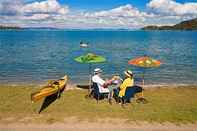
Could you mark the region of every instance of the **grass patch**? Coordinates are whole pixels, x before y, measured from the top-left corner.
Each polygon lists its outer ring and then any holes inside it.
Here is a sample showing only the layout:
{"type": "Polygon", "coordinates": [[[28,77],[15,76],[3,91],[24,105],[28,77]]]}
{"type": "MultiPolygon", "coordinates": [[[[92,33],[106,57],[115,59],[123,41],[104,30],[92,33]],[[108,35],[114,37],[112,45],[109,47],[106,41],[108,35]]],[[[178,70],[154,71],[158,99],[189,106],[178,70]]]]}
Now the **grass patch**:
{"type": "Polygon", "coordinates": [[[36,103],[31,104],[30,98],[30,94],[36,89],[33,87],[18,87],[0,86],[0,120],[1,122],[10,120],[15,121],[28,121],[41,123],[44,122],[49,123],[53,123],[59,121],[63,121],[67,118],[72,117],[76,117],[80,120],[96,121],[98,119],[111,118],[109,119],[117,118],[126,119],[129,121],[139,121],[158,122],[189,123],[193,123],[197,121],[197,88],[188,87],[182,88],[162,88],[146,90],[144,93],[149,102],[148,104],[139,104],[134,101],[130,104],[124,109],[118,104],[109,105],[107,100],[101,100],[98,105],[95,100],[90,100],[83,97],[87,94],[87,90],[73,90],[65,91],[60,99],[58,99],[50,105],[40,114],[37,114],[42,104],[42,100],[36,103]]]}

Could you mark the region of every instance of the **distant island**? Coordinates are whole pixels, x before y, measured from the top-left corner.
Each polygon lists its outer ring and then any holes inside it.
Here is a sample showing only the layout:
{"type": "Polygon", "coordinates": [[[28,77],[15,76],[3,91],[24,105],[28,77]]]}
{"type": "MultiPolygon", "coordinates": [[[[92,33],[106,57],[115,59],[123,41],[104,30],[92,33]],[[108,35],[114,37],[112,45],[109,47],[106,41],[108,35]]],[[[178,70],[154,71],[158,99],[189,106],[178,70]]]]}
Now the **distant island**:
{"type": "Polygon", "coordinates": [[[172,26],[155,26],[155,25],[143,27],[142,30],[197,30],[197,18],[194,19],[185,21],[179,23],[172,26]]]}
{"type": "Polygon", "coordinates": [[[19,30],[23,28],[16,26],[15,26],[1,25],[0,26],[0,30],[19,30]]]}
{"type": "Polygon", "coordinates": [[[58,28],[48,27],[26,27],[12,26],[4,25],[0,25],[0,30],[58,30],[58,28]]]}

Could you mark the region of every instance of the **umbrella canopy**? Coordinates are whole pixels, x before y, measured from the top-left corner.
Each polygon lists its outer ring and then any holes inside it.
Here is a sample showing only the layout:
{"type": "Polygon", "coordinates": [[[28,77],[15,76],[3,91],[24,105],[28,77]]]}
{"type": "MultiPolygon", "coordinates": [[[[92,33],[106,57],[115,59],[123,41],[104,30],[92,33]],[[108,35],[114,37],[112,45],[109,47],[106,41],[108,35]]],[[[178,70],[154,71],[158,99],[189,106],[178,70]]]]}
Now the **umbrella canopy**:
{"type": "Polygon", "coordinates": [[[97,55],[93,53],[88,53],[85,55],[83,55],[76,58],[74,60],[80,63],[89,64],[89,71],[90,75],[89,86],[89,93],[91,89],[91,64],[96,63],[101,63],[106,61],[106,59],[104,57],[97,55]]]}
{"type": "Polygon", "coordinates": [[[152,58],[147,56],[142,56],[144,57],[139,57],[131,60],[127,62],[129,63],[128,64],[134,65],[140,67],[146,68],[159,67],[161,64],[162,63],[158,60],[156,60],[152,58]]]}
{"type": "Polygon", "coordinates": [[[76,61],[80,63],[85,63],[89,64],[94,63],[101,63],[106,61],[106,59],[104,57],[97,55],[93,53],[88,53],[85,55],[80,56],[76,58],[75,57],[75,61],[76,61]]]}
{"type": "MultiPolygon", "coordinates": [[[[139,57],[128,61],[128,64],[136,66],[143,68],[148,68],[159,67],[162,63],[158,60],[156,60],[152,58],[147,56],[142,56],[144,57],[139,57]]],[[[145,71],[144,69],[142,76],[142,80],[143,86],[145,84],[144,75],[145,75],[145,71]]]]}

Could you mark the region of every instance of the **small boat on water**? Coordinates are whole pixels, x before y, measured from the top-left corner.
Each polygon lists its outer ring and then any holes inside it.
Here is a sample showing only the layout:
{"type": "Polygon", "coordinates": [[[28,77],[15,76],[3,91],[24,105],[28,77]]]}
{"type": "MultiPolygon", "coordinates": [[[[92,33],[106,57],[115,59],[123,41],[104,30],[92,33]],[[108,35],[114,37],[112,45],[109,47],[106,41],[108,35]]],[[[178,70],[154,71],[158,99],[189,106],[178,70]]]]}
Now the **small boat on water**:
{"type": "Polygon", "coordinates": [[[88,46],[88,43],[85,43],[81,41],[80,43],[80,47],[85,48],[89,47],[88,46]]]}
{"type": "Polygon", "coordinates": [[[31,94],[31,101],[34,102],[35,102],[45,97],[58,93],[58,95],[63,91],[67,84],[68,78],[66,74],[65,76],[58,80],[55,80],[48,83],[48,85],[42,88],[38,91],[35,92],[31,94]]]}

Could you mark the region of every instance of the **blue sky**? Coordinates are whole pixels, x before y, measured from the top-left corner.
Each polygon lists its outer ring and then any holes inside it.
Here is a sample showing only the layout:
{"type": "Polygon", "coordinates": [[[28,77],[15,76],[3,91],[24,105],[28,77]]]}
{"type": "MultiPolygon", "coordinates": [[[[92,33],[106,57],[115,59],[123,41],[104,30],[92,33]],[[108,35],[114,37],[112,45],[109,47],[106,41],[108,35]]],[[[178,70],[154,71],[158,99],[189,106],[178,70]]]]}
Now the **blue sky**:
{"type": "MultiPolygon", "coordinates": [[[[144,8],[146,3],[148,3],[149,0],[59,0],[57,1],[61,4],[66,4],[73,8],[77,9],[90,10],[107,9],[115,7],[122,5],[127,4],[129,3],[134,5],[135,6],[139,7],[143,9],[144,8]]],[[[25,0],[26,2],[41,1],[43,0],[25,0]]]]}
{"type": "MultiPolygon", "coordinates": [[[[136,7],[143,10],[146,8],[146,4],[151,0],[57,0],[60,2],[58,3],[65,4],[69,5],[72,8],[76,9],[89,10],[95,10],[108,9],[120,6],[120,5],[131,4],[136,7]]],[[[176,0],[176,1],[181,3],[192,2],[197,2],[197,0],[176,0]]],[[[24,0],[27,2],[40,1],[44,1],[42,0],[24,0]]]]}
{"type": "Polygon", "coordinates": [[[74,8],[76,8],[86,10],[97,10],[106,9],[104,10],[113,8],[123,5],[128,4],[132,4],[132,5],[137,7],[143,9],[145,8],[145,4],[149,1],[147,0],[61,0],[59,1],[63,4],[67,4],[74,8]]]}
{"type": "Polygon", "coordinates": [[[157,25],[171,25],[180,22],[180,21],[195,18],[197,17],[197,0],[14,0],[0,0],[0,24],[9,24],[22,26],[29,27],[47,26],[48,27],[71,28],[132,28],[130,29],[143,27],[143,26],[156,24],[157,25]]]}

